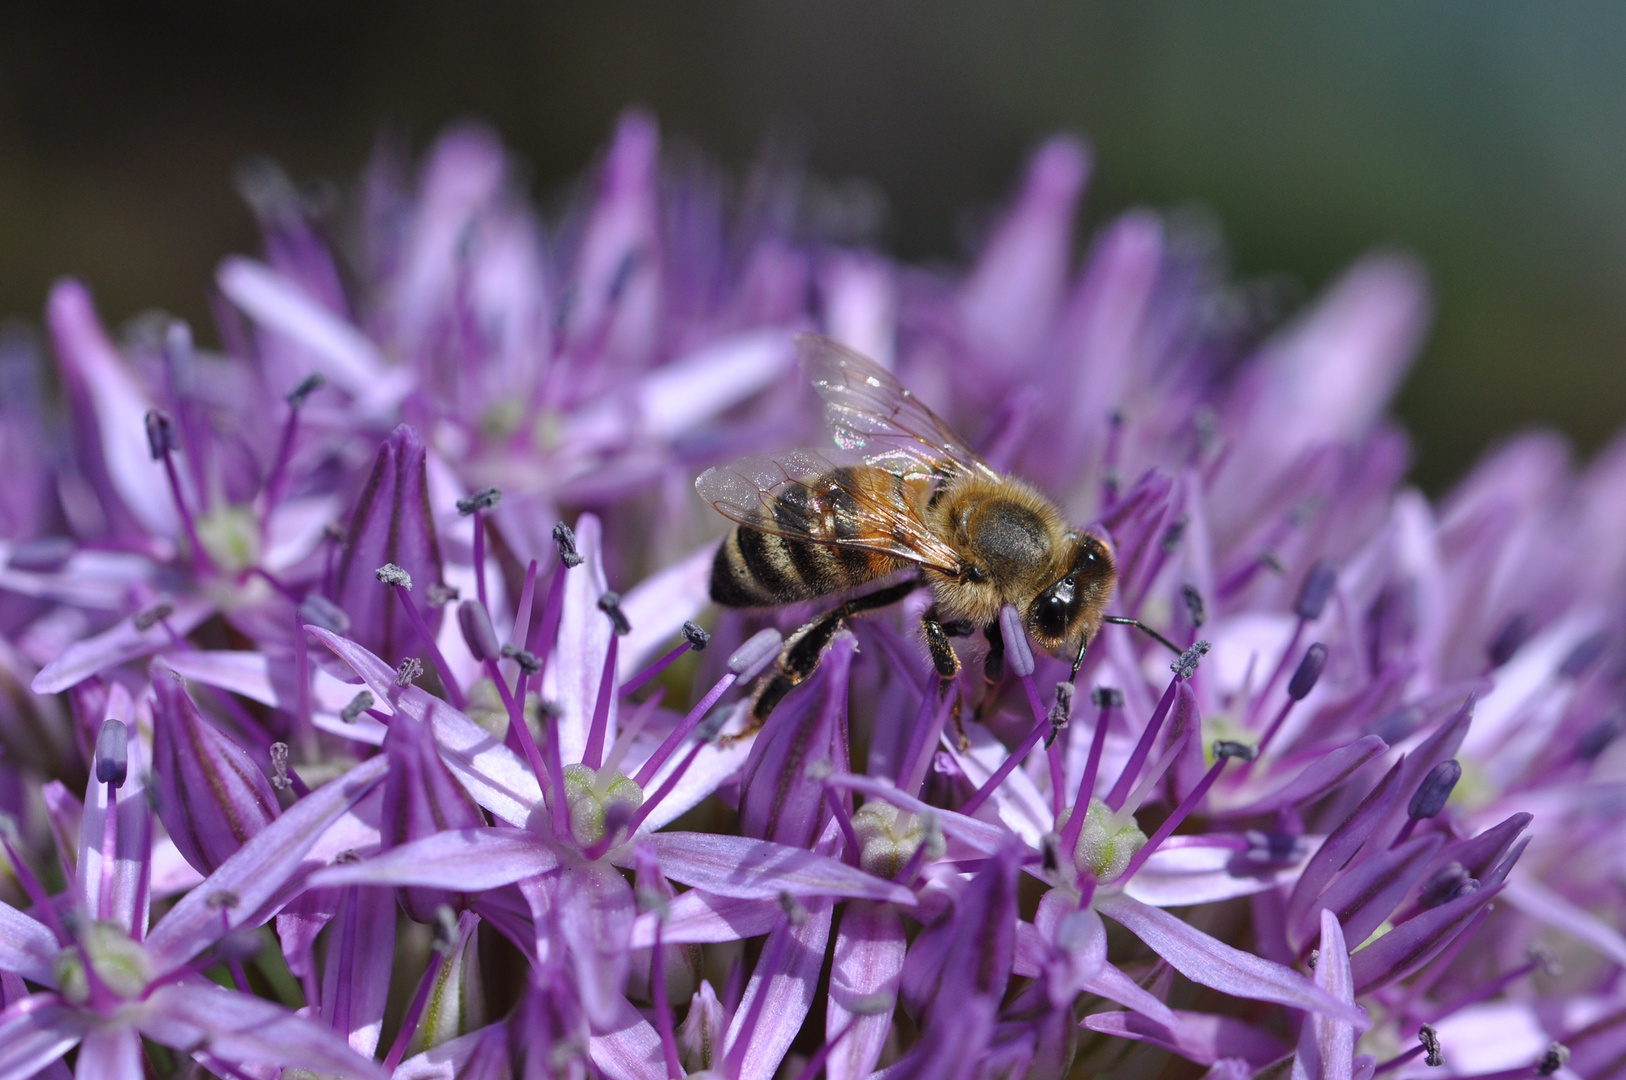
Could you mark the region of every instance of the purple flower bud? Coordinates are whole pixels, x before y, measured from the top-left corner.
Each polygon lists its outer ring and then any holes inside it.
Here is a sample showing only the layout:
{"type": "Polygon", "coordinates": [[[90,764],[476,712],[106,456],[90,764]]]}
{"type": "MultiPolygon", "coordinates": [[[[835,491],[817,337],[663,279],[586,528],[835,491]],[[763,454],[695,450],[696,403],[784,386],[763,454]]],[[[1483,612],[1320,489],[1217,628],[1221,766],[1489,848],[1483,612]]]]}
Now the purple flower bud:
{"type": "Polygon", "coordinates": [[[501,649],[489,617],[483,605],[473,600],[464,600],[458,605],[457,614],[460,631],[471,654],[479,661],[495,660],[501,656],[501,649]]]}
{"type": "Polygon", "coordinates": [[[1329,559],[1320,559],[1310,568],[1301,586],[1294,608],[1295,614],[1307,622],[1316,620],[1320,617],[1330,597],[1337,580],[1337,566],[1329,559]]]}
{"type": "Polygon", "coordinates": [[[128,773],[128,730],[123,722],[109,718],[102,724],[96,741],[95,754],[95,772],[97,781],[117,788],[123,786],[128,773]]]}
{"type": "Polygon", "coordinates": [[[1014,605],[1006,604],[1000,609],[999,624],[1004,646],[1006,663],[1019,678],[1031,675],[1035,668],[1034,659],[1020,615],[1014,605]]]}
{"type": "Polygon", "coordinates": [[[184,859],[202,874],[210,874],[279,815],[279,804],[270,782],[245,749],[205,718],[176,675],[158,668],[154,676],[153,770],[158,798],[158,814],[184,859]]]}
{"type": "MultiPolygon", "coordinates": [[[[482,812],[442,760],[430,726],[397,713],[382,744],[390,762],[384,783],[381,841],[385,849],[442,832],[481,827],[486,823],[482,812]]],[[[434,924],[438,906],[458,906],[452,893],[426,888],[403,888],[400,893],[400,904],[409,917],[421,923],[434,924]]]]}
{"type": "Polygon", "coordinates": [[[783,643],[782,635],[774,628],[766,628],[752,636],[732,653],[727,662],[727,667],[741,682],[748,681],[776,659],[783,643]]]}
{"type": "Polygon", "coordinates": [[[1416,821],[1433,818],[1443,809],[1462,773],[1461,765],[1454,759],[1449,759],[1434,766],[1425,777],[1409,803],[1408,816],[1416,821]]]}
{"type": "Polygon", "coordinates": [[[1311,692],[1325,669],[1329,649],[1324,643],[1316,642],[1309,647],[1289,682],[1287,693],[1292,700],[1301,701],[1311,692]]]}
{"type": "Polygon", "coordinates": [[[502,493],[500,489],[495,487],[489,487],[464,498],[457,499],[456,506],[461,515],[468,516],[482,510],[493,509],[501,503],[502,493]]]}
{"type": "MultiPolygon", "coordinates": [[[[380,567],[396,567],[404,576],[399,582],[407,587],[412,579],[434,582],[442,578],[442,560],[429,509],[425,446],[412,428],[403,425],[380,447],[369,476],[350,511],[342,553],[324,592],[351,617],[350,638],[376,654],[391,659],[421,648],[403,605],[404,601],[394,588],[379,588],[375,574],[380,567]]],[[[435,608],[423,613],[431,634],[437,631],[440,613],[435,608]]]]}

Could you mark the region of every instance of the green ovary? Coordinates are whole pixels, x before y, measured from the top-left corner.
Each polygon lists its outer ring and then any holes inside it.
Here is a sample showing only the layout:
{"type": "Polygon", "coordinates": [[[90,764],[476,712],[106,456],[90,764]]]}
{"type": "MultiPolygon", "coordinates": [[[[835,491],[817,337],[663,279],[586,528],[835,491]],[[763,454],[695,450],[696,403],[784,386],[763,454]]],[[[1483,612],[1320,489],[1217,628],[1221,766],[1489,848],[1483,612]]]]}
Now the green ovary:
{"type": "MultiPolygon", "coordinates": [[[[1113,813],[1102,800],[1091,798],[1073,855],[1078,870],[1092,872],[1099,883],[1105,884],[1119,877],[1134,857],[1147,842],[1147,835],[1140,830],[1132,815],[1113,813]]],[[[1070,811],[1058,823],[1058,831],[1064,830],[1070,811]]]]}
{"type": "Polygon", "coordinates": [[[85,1004],[90,998],[90,985],[85,968],[87,956],[101,983],[121,999],[133,999],[142,994],[151,978],[149,960],[142,946],[130,939],[121,926],[113,922],[101,921],[90,924],[81,940],[82,948],[70,945],[57,955],[54,966],[59,991],[64,999],[76,1004],[85,1004]]]}
{"type": "Polygon", "coordinates": [[[860,846],[860,863],[862,870],[885,879],[894,878],[914,856],[922,844],[926,845],[925,859],[941,858],[945,850],[945,841],[940,831],[924,816],[901,810],[887,803],[877,801],[868,803],[853,815],[852,825],[860,846]]]}
{"type": "Polygon", "coordinates": [[[584,847],[599,843],[605,836],[606,823],[613,813],[617,822],[624,823],[644,802],[644,793],[638,784],[617,770],[599,772],[580,764],[565,765],[563,776],[572,834],[577,843],[584,847]]]}

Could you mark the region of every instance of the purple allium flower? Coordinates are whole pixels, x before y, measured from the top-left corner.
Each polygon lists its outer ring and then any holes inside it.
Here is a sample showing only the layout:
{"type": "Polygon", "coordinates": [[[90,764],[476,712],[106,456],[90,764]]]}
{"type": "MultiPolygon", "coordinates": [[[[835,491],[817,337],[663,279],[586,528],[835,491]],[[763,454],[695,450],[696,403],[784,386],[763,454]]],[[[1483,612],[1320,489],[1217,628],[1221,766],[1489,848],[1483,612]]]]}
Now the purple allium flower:
{"type": "Polygon", "coordinates": [[[42,379],[26,337],[0,340],[0,689],[0,1077],[169,1074],[442,1077],[1055,1077],[1103,1073],[1326,1078],[1626,1076],[1622,663],[1626,449],[1615,445],[1577,474],[1555,436],[1525,435],[1494,452],[1438,507],[1404,485],[1406,442],[1383,414],[1423,335],[1429,304],[1420,269],[1404,255],[1371,254],[1281,326],[1265,291],[1228,281],[1212,238],[1145,210],[1111,223],[1075,268],[1071,232],[1090,157],[1065,138],[1039,149],[1013,204],[964,274],[908,268],[797,228],[790,187],[737,214],[708,173],[664,168],[654,122],[630,115],[576,205],[549,219],[525,206],[497,140],[470,127],[443,136],[418,169],[386,152],[366,173],[352,222],[327,221],[269,166],[248,179],[266,251],[220,264],[217,354],[158,316],[110,337],[82,284],[57,285],[44,319],[60,378],[42,379]],[[755,688],[818,605],[718,613],[707,599],[720,518],[693,494],[695,475],[730,458],[829,440],[794,369],[794,335],[809,330],[866,351],[963,433],[993,467],[1027,478],[1112,546],[1120,576],[1109,614],[1153,629],[1103,628],[1078,671],[1030,646],[1014,609],[961,652],[1002,656],[941,688],[918,628],[927,594],[851,620],[755,732],[748,723],[755,688]]]}

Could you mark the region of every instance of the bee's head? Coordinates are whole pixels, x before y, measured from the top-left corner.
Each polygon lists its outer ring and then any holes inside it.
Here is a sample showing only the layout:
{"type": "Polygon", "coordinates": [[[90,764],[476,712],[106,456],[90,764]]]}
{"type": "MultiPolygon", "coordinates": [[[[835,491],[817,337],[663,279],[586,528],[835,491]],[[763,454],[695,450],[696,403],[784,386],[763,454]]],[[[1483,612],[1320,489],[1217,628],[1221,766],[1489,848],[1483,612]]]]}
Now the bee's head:
{"type": "Polygon", "coordinates": [[[1116,570],[1111,552],[1103,541],[1087,534],[1071,532],[1067,534],[1068,546],[1064,549],[1060,576],[1033,600],[1027,614],[1027,628],[1034,641],[1042,647],[1069,660],[1079,656],[1099,625],[1115,584],[1116,570]]]}

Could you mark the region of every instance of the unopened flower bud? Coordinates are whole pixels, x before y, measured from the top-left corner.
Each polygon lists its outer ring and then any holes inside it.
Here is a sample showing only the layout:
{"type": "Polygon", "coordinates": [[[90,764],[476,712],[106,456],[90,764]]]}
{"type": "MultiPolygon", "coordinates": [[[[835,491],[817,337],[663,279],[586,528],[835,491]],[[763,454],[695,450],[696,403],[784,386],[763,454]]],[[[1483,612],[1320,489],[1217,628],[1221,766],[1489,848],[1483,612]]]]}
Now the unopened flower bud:
{"type": "Polygon", "coordinates": [[[490,487],[463,498],[458,499],[456,505],[458,512],[464,516],[469,516],[479,511],[492,509],[500,504],[502,497],[501,489],[494,487],[490,487]]]}
{"type": "Polygon", "coordinates": [[[610,590],[600,595],[597,604],[598,608],[610,618],[614,632],[618,636],[624,636],[631,631],[631,624],[620,605],[620,595],[610,590]]]}
{"type": "Polygon", "coordinates": [[[558,548],[561,562],[565,568],[573,568],[582,562],[582,558],[576,549],[574,532],[561,521],[555,525],[552,531],[552,536],[558,548]]]}
{"type": "Polygon", "coordinates": [[[1006,604],[1000,610],[999,623],[1005,654],[1005,660],[1011,671],[1019,677],[1029,677],[1034,671],[1034,659],[1020,615],[1014,605],[1006,604]]]}
{"type": "Polygon", "coordinates": [[[1309,647],[1289,682],[1287,692],[1290,698],[1295,701],[1301,701],[1312,691],[1324,670],[1327,662],[1328,648],[1324,643],[1316,642],[1309,647]]]}
{"type": "Polygon", "coordinates": [[[123,722],[109,718],[102,724],[96,741],[95,754],[95,770],[97,781],[118,788],[124,784],[128,771],[128,730],[123,722]]]}
{"type": "Polygon", "coordinates": [[[1417,820],[1431,819],[1443,809],[1462,773],[1461,765],[1453,758],[1434,766],[1425,777],[1410,801],[1408,808],[1408,817],[1417,820]]]}
{"type": "Polygon", "coordinates": [[[694,651],[703,651],[709,643],[711,637],[710,633],[697,624],[691,621],[685,621],[682,628],[682,634],[694,651]]]}
{"type": "Polygon", "coordinates": [[[736,675],[740,681],[747,681],[768,666],[778,655],[783,643],[782,635],[774,628],[767,628],[755,634],[735,650],[730,656],[727,663],[728,670],[736,675]]]}
{"type": "Polygon", "coordinates": [[[1324,610],[1337,580],[1337,567],[1330,559],[1320,559],[1310,568],[1301,586],[1294,608],[1295,614],[1307,623],[1318,619],[1324,610]]]}
{"type": "Polygon", "coordinates": [[[465,600],[458,605],[457,614],[460,631],[469,650],[476,660],[482,661],[495,660],[501,655],[501,647],[484,606],[473,600],[465,600]]]}

